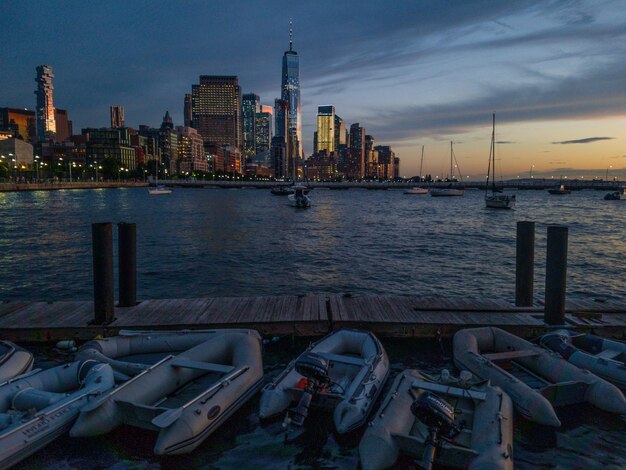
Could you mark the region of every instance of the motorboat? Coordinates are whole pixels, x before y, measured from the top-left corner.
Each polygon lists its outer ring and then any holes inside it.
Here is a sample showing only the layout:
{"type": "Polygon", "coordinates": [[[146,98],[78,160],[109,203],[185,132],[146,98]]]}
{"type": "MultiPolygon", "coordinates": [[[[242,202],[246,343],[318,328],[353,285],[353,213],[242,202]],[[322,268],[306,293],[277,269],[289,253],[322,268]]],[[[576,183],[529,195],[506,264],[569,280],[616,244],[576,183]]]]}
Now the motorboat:
{"type": "Polygon", "coordinates": [[[604,196],[604,200],[626,200],[626,187],[624,188],[623,188],[619,191],[608,193],[604,196]]]}
{"type": "Polygon", "coordinates": [[[77,359],[90,359],[110,364],[114,371],[117,382],[126,381],[144,371],[157,362],[170,354],[178,354],[219,335],[240,332],[246,333],[250,330],[242,329],[213,329],[211,330],[121,330],[117,336],[88,341],[81,346],[76,354],[77,359]]]}
{"type": "Polygon", "coordinates": [[[568,330],[557,330],[546,334],[540,338],[539,343],[546,348],[559,354],[563,359],[580,368],[588,370],[598,376],[616,385],[622,390],[626,390],[626,343],[608,339],[589,334],[575,332],[568,330]]]}
{"type": "Polygon", "coordinates": [[[279,186],[275,187],[270,190],[271,194],[281,196],[289,195],[294,193],[294,189],[290,187],[286,186],[279,186]]]}
{"type": "Polygon", "coordinates": [[[496,187],[495,180],[495,169],[496,159],[495,152],[496,148],[495,133],[495,112],[493,115],[493,126],[490,150],[488,172],[485,196],[485,203],[487,208],[508,209],[513,209],[517,198],[515,195],[510,195],[502,194],[502,190],[496,187]],[[491,181],[491,188],[489,188],[489,184],[491,181]],[[489,193],[489,189],[491,189],[491,193],[489,193]]]}
{"type": "Polygon", "coordinates": [[[158,185],[153,188],[148,189],[149,194],[154,195],[164,195],[172,193],[172,189],[167,187],[163,185],[158,185]]]}
{"type": "Polygon", "coordinates": [[[398,374],[373,419],[369,424],[360,442],[359,451],[362,470],[380,470],[394,467],[401,454],[417,459],[426,468],[428,462],[447,468],[506,470],[513,470],[513,407],[510,397],[499,388],[483,381],[477,384],[468,371],[462,371],[460,378],[453,377],[446,369],[437,377],[431,377],[416,370],[408,369],[398,374]]]}
{"type": "Polygon", "coordinates": [[[560,184],[559,188],[553,188],[548,190],[549,194],[556,195],[563,195],[570,194],[572,190],[567,189],[563,184],[560,184]]]}
{"type": "Polygon", "coordinates": [[[499,328],[483,327],[457,331],[453,339],[454,362],[461,369],[465,369],[501,388],[511,397],[515,408],[524,418],[545,425],[557,427],[561,424],[553,407],[571,405],[587,402],[605,411],[618,414],[626,414],[626,399],[618,387],[588,371],[571,364],[559,356],[499,328]]]}
{"type": "Polygon", "coordinates": [[[62,435],[69,430],[84,405],[96,399],[114,386],[113,371],[109,365],[88,360],[74,362],[44,370],[38,370],[19,376],[0,385],[0,468],[7,468],[16,464],[62,435]]]}
{"type": "Polygon", "coordinates": [[[275,379],[264,387],[261,395],[259,415],[262,420],[288,411],[284,422],[285,426],[302,426],[308,414],[309,406],[332,413],[336,430],[340,433],[346,433],[355,429],[364,424],[387,378],[389,370],[389,360],[381,343],[371,332],[359,330],[341,329],[334,331],[311,346],[296,359],[275,379]]]}
{"type": "Polygon", "coordinates": [[[26,350],[9,341],[0,340],[0,383],[6,382],[6,381],[31,370],[34,361],[33,354],[26,350]]]}
{"type": "Polygon", "coordinates": [[[301,208],[307,208],[311,206],[311,201],[310,197],[306,193],[306,187],[298,185],[294,187],[294,194],[288,195],[288,200],[291,206],[301,208]]]}
{"type": "Polygon", "coordinates": [[[78,418],[70,431],[70,436],[85,437],[104,434],[123,424],[158,432],[154,452],[159,455],[173,455],[191,452],[216,430],[260,389],[263,379],[263,366],[261,352],[261,338],[255,330],[240,330],[232,332],[225,331],[177,355],[170,354],[111,391],[83,407],[78,418]]]}

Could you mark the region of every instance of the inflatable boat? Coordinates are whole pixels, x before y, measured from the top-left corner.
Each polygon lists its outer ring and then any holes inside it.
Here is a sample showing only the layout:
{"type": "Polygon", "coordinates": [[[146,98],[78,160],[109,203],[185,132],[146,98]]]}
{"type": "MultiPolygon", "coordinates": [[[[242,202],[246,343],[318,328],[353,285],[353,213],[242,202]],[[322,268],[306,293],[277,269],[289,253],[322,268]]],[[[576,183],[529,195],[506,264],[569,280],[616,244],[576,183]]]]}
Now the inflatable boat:
{"type": "Polygon", "coordinates": [[[114,385],[113,371],[109,365],[89,360],[75,362],[45,370],[36,370],[4,383],[0,388],[0,468],[7,468],[16,464],[28,456],[47,445],[69,430],[77,416],[81,407],[111,389],[114,385]]]}
{"type": "MultiPolygon", "coordinates": [[[[427,463],[435,463],[446,468],[513,470],[513,406],[510,397],[498,387],[490,386],[487,381],[473,386],[469,383],[444,374],[436,378],[431,378],[415,370],[408,369],[397,375],[373,420],[367,428],[359,445],[360,462],[363,470],[377,470],[393,468],[401,453],[423,461],[431,443],[437,442],[435,453],[426,457],[427,463]],[[446,409],[451,410],[448,417],[439,411],[446,409]],[[434,403],[435,407],[426,407],[430,403],[434,403]],[[448,418],[446,423],[441,417],[448,418]]],[[[464,374],[472,375],[465,370],[464,374]]]]}
{"type": "Polygon", "coordinates": [[[560,423],[553,406],[562,406],[587,402],[605,411],[618,414],[626,414],[626,399],[621,391],[614,385],[586,370],[581,369],[571,364],[556,354],[533,344],[498,328],[484,327],[458,331],[453,338],[454,360],[459,369],[466,369],[500,387],[510,396],[517,411],[529,420],[545,425],[559,427],[560,423]]]}
{"type": "Polygon", "coordinates": [[[110,432],[119,425],[125,424],[159,432],[153,452],[162,455],[168,455],[188,453],[196,448],[261,387],[263,378],[263,367],[261,353],[261,338],[255,330],[239,330],[231,333],[225,330],[211,338],[177,355],[168,355],[118,387],[84,407],[69,434],[78,437],[94,436],[110,432]]]}
{"type": "Polygon", "coordinates": [[[600,377],[616,385],[622,390],[626,390],[626,343],[611,340],[588,334],[583,334],[565,330],[557,330],[540,337],[540,344],[546,348],[555,352],[570,363],[580,368],[588,370],[600,377]]]}
{"type": "Polygon", "coordinates": [[[31,370],[33,363],[33,355],[29,352],[23,349],[11,342],[0,340],[0,383],[4,382],[17,376],[25,373],[31,370]]]}
{"type": "Polygon", "coordinates": [[[341,329],[333,332],[312,345],[286,368],[273,382],[266,385],[262,392],[259,415],[263,419],[284,412],[292,405],[298,404],[288,411],[285,424],[302,425],[307,415],[309,405],[332,412],[336,429],[340,433],[346,433],[364,424],[387,378],[389,370],[389,361],[383,346],[371,332],[357,330],[341,329]]]}
{"type": "Polygon", "coordinates": [[[77,352],[77,359],[90,359],[110,364],[113,368],[117,381],[125,381],[140,373],[169,354],[178,354],[217,336],[237,332],[249,333],[249,330],[241,329],[219,329],[211,330],[146,331],[121,330],[118,336],[88,341],[77,352]]]}

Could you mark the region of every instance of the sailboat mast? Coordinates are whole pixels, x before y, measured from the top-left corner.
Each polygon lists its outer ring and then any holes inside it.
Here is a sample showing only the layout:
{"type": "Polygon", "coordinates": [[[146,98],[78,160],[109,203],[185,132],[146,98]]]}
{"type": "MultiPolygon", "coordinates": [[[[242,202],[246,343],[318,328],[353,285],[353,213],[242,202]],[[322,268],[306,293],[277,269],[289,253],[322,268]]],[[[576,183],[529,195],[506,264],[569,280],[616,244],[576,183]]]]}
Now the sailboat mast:
{"type": "Polygon", "coordinates": [[[450,181],[452,181],[453,177],[453,141],[450,141],[450,181]]]}
{"type": "Polygon", "coordinates": [[[420,176],[420,181],[422,181],[422,168],[423,164],[424,150],[424,146],[422,146],[421,158],[420,167],[419,178],[420,176]]]}
{"type": "Polygon", "coordinates": [[[492,143],[493,161],[493,166],[492,164],[493,169],[492,188],[495,192],[496,187],[495,184],[495,162],[496,158],[495,153],[496,153],[495,144],[495,113],[493,113],[492,118],[492,143]]]}

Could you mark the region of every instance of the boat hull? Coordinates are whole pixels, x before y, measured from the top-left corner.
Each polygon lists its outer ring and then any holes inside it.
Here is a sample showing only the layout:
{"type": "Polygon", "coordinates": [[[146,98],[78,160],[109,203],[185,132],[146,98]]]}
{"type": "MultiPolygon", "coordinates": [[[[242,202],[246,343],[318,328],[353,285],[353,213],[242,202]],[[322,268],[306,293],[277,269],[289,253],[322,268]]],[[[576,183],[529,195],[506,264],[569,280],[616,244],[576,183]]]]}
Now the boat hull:
{"type": "Polygon", "coordinates": [[[463,196],[464,194],[464,190],[460,189],[431,189],[429,194],[433,197],[442,197],[463,196]]]}
{"type": "Polygon", "coordinates": [[[490,208],[505,209],[513,209],[515,205],[516,200],[514,195],[511,196],[507,195],[492,195],[485,197],[485,201],[486,207],[490,208]]]}
{"type": "Polygon", "coordinates": [[[411,195],[424,195],[429,193],[429,188],[424,188],[416,187],[410,189],[406,191],[404,191],[404,194],[411,195]]]}
{"type": "Polygon", "coordinates": [[[1,353],[0,358],[0,384],[17,376],[25,373],[31,370],[34,361],[33,356],[31,353],[9,341],[0,341],[0,349],[1,353]]]}

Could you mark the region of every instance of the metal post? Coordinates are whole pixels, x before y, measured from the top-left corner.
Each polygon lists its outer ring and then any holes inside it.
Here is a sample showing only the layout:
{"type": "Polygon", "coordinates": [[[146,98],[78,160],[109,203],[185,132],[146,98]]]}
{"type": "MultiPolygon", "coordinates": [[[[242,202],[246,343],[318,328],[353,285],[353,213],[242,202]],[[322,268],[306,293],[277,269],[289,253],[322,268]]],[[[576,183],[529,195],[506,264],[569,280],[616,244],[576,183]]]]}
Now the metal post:
{"type": "Polygon", "coordinates": [[[136,223],[126,223],[122,222],[118,223],[119,263],[119,307],[128,307],[136,305],[136,223]]]}
{"type": "Polygon", "coordinates": [[[535,231],[535,222],[527,221],[517,221],[516,263],[515,306],[533,306],[534,284],[534,265],[535,231]]]}
{"type": "Polygon", "coordinates": [[[545,288],[545,303],[544,320],[546,324],[555,325],[564,325],[565,319],[566,285],[567,263],[568,229],[566,226],[556,226],[548,226],[547,233],[546,281],[545,288]]]}
{"type": "Polygon", "coordinates": [[[114,298],[113,265],[112,230],[112,225],[110,222],[92,224],[93,264],[94,294],[94,324],[106,324],[114,321],[114,298]]]}

